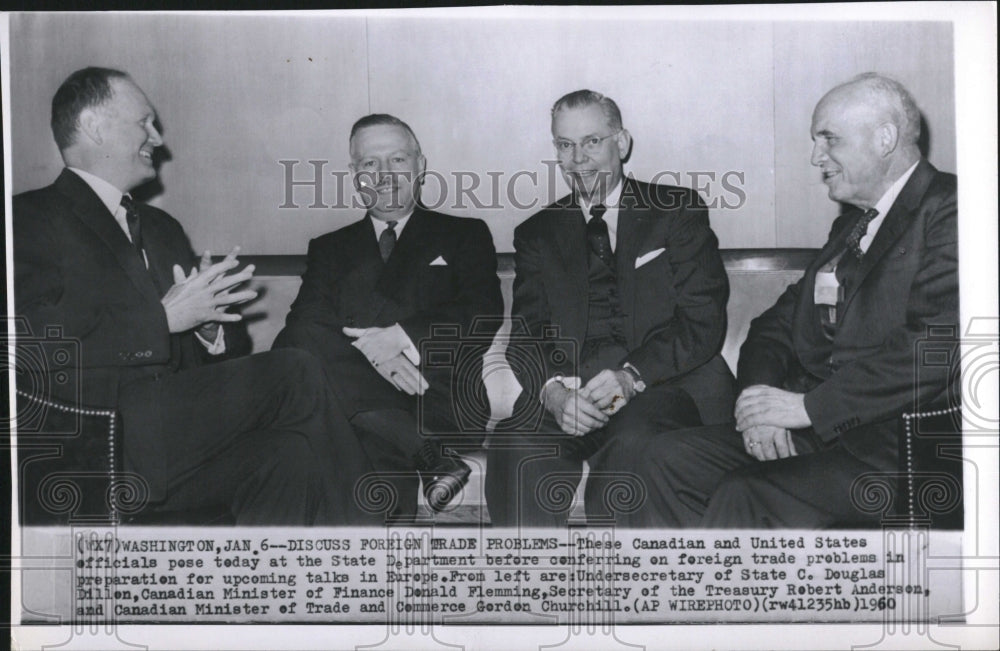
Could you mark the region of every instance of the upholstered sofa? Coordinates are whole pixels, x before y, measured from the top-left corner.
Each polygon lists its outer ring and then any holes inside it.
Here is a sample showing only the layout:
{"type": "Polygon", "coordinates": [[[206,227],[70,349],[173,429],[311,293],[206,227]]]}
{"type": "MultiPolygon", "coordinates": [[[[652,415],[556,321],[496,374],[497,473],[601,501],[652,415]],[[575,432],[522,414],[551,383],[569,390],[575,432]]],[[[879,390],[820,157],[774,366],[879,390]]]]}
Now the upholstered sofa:
{"type": "MultiPolygon", "coordinates": [[[[728,331],[722,354],[734,372],[739,349],[748,331],[750,320],[772,304],[788,284],[797,280],[816,251],[812,249],[731,249],[721,252],[730,280],[730,297],[728,307],[728,331]]],[[[284,318],[298,291],[305,261],[303,256],[244,256],[244,260],[256,264],[256,283],[261,295],[245,313],[255,352],[267,350],[284,324],[284,318]]],[[[520,389],[512,376],[495,370],[495,365],[488,365],[494,372],[487,374],[486,380],[495,417],[501,417],[508,413],[520,389]]],[[[498,272],[508,317],[510,308],[514,273],[513,254],[505,253],[499,256],[498,272]]],[[[494,352],[502,351],[502,336],[495,347],[494,352]]]]}
{"type": "MultiPolygon", "coordinates": [[[[22,453],[20,472],[22,491],[22,521],[31,523],[127,521],[143,502],[141,482],[122,473],[116,458],[117,421],[113,412],[94,405],[83,409],[53,404],[34,407],[59,413],[61,419],[79,423],[80,436],[72,437],[25,433],[18,446],[22,453]],[[78,457],[82,449],[86,461],[69,468],[66,460],[78,457]],[[72,448],[77,456],[64,454],[72,448]]],[[[787,285],[798,279],[816,252],[812,249],[728,249],[721,252],[730,280],[727,333],[722,353],[730,367],[735,370],[739,348],[746,336],[751,320],[774,302],[787,285]]],[[[287,312],[298,291],[305,262],[305,256],[245,256],[241,259],[256,266],[254,285],[260,296],[243,311],[255,352],[268,350],[284,323],[287,312]]],[[[919,438],[919,417],[909,417],[901,421],[903,464],[897,477],[872,477],[870,485],[858,485],[862,500],[868,495],[871,508],[904,523],[930,522],[930,516],[915,505],[914,498],[921,490],[920,482],[934,477],[920,472],[920,458],[929,441],[919,438]]],[[[494,420],[508,416],[521,389],[503,361],[505,327],[495,342],[485,379],[494,420]]],[[[500,254],[498,271],[508,313],[510,308],[514,269],[513,254],[500,254]]],[[[483,455],[471,453],[475,472],[463,500],[467,503],[480,503],[484,466],[483,455]]],[[[947,526],[961,526],[961,500],[947,506],[947,526]]],[[[948,438],[954,446],[954,433],[948,438]]]]}

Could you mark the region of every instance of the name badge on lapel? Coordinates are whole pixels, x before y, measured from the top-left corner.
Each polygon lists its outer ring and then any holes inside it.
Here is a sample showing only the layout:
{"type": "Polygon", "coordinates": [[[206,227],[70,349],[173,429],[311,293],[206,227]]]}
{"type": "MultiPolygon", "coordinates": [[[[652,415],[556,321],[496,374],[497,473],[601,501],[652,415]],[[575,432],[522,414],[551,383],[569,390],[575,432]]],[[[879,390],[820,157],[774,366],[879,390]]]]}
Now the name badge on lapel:
{"type": "Polygon", "coordinates": [[[814,289],[814,303],[818,305],[837,306],[839,295],[841,288],[833,271],[817,271],[814,289]]]}

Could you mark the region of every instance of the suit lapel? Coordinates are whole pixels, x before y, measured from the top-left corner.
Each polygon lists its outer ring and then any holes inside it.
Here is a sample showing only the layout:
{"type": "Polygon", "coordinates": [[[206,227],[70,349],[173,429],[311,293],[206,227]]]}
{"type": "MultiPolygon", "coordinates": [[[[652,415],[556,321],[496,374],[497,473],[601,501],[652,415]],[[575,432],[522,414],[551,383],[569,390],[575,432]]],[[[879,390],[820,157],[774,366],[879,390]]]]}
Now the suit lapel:
{"type": "Polygon", "coordinates": [[[890,209],[873,240],[868,250],[862,258],[856,271],[856,276],[845,298],[844,311],[848,309],[853,298],[871,271],[889,251],[893,245],[909,227],[912,222],[912,216],[928,186],[936,169],[922,159],[890,209]]]}
{"type": "Polygon", "coordinates": [[[573,300],[566,303],[571,311],[566,321],[566,330],[561,335],[573,337],[578,332],[581,340],[586,333],[589,310],[589,271],[587,259],[587,243],[585,219],[572,194],[559,201],[551,217],[552,225],[549,234],[555,248],[563,271],[563,282],[560,291],[565,292],[564,296],[577,297],[585,297],[583,301],[573,300]]]}
{"type": "Polygon", "coordinates": [[[856,215],[837,233],[833,237],[819,253],[813,266],[814,272],[819,270],[824,266],[831,262],[835,257],[844,253],[847,246],[847,239],[855,223],[861,216],[863,212],[854,208],[856,215]]]}
{"type": "MultiPolygon", "coordinates": [[[[346,235],[342,250],[338,250],[336,254],[345,256],[344,269],[359,270],[362,280],[362,287],[373,287],[385,268],[381,259],[374,228],[370,219],[367,215],[352,226],[346,235]]],[[[372,323],[385,299],[379,292],[373,292],[368,300],[363,301],[358,307],[358,323],[372,323]]]]}
{"type": "Polygon", "coordinates": [[[159,300],[159,294],[141,258],[114,217],[90,186],[78,176],[69,170],[64,170],[55,183],[57,190],[72,200],[76,216],[104,242],[119,265],[123,268],[130,280],[141,292],[153,294],[159,300]]]}
{"type": "MultiPolygon", "coordinates": [[[[159,229],[159,223],[147,217],[148,213],[142,204],[137,206],[142,226],[143,244],[149,267],[147,275],[151,275],[157,285],[157,291],[162,296],[173,284],[173,275],[172,268],[179,258],[170,254],[167,245],[170,237],[159,229]]],[[[190,269],[184,269],[185,274],[190,273],[190,269]]]]}
{"type": "MultiPolygon", "coordinates": [[[[635,308],[635,264],[642,242],[649,240],[649,232],[653,222],[648,217],[648,210],[642,210],[638,204],[641,189],[633,179],[626,177],[619,208],[615,252],[617,281],[622,311],[629,316],[631,324],[627,331],[631,333],[634,341],[635,308]]],[[[630,345],[635,345],[633,340],[630,345]]]]}

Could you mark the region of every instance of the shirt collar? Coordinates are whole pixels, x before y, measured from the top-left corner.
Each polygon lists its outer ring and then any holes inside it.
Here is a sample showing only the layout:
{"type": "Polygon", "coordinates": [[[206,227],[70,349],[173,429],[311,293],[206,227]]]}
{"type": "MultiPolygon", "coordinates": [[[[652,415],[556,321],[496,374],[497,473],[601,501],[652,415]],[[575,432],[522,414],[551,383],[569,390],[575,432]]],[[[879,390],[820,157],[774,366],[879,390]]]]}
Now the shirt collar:
{"type": "Polygon", "coordinates": [[[114,215],[117,211],[124,193],[109,182],[93,174],[78,168],[72,167],[67,168],[78,175],[98,196],[107,209],[114,215]]]}
{"type": "Polygon", "coordinates": [[[901,175],[886,191],[874,207],[878,212],[879,217],[887,214],[905,185],[915,170],[920,161],[918,160],[901,175]]]}
{"type": "MultiPolygon", "coordinates": [[[[609,211],[618,207],[623,189],[623,179],[620,179],[614,188],[610,191],[602,202],[609,211]]],[[[578,195],[577,202],[588,222],[591,216],[590,210],[591,206],[583,197],[578,195]]]]}
{"type": "MultiPolygon", "coordinates": [[[[385,220],[378,219],[368,214],[368,216],[374,226],[376,238],[380,237],[382,232],[388,228],[388,224],[385,220]]],[[[398,238],[411,216],[412,217],[413,211],[409,215],[396,221],[396,225],[394,229],[398,238]]]]}

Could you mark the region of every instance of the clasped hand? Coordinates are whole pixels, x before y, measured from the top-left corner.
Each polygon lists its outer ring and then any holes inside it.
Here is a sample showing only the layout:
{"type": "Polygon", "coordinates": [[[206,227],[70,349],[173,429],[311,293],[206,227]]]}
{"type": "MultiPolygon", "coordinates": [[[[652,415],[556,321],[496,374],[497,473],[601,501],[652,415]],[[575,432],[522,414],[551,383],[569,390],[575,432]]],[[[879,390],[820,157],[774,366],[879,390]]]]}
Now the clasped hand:
{"type": "Polygon", "coordinates": [[[237,286],[253,278],[254,265],[249,265],[239,272],[226,276],[227,272],[238,266],[237,255],[240,247],[235,247],[221,262],[212,265],[210,252],[206,251],[202,256],[198,268],[193,268],[188,276],[178,264],[173,267],[174,283],[161,300],[167,319],[169,331],[173,333],[183,332],[208,324],[222,322],[233,322],[241,320],[242,315],[226,313],[229,306],[255,299],[258,294],[252,290],[234,291],[237,286]]]}
{"type": "Polygon", "coordinates": [[[737,430],[741,432],[747,453],[762,461],[797,455],[793,442],[790,430],[808,427],[812,424],[804,405],[804,394],[796,393],[764,385],[753,385],[744,390],[737,399],[735,413],[737,430]]]}
{"type": "Polygon", "coordinates": [[[605,369],[593,377],[586,385],[579,389],[569,389],[559,382],[551,382],[546,389],[545,405],[565,433],[574,436],[581,436],[606,425],[610,417],[626,405],[635,395],[634,380],[626,371],[605,369]]]}
{"type": "Polygon", "coordinates": [[[410,395],[423,395],[430,386],[418,369],[420,358],[402,327],[396,324],[388,327],[355,328],[343,327],[344,334],[355,339],[351,344],[360,351],[379,374],[398,389],[410,395]]]}

